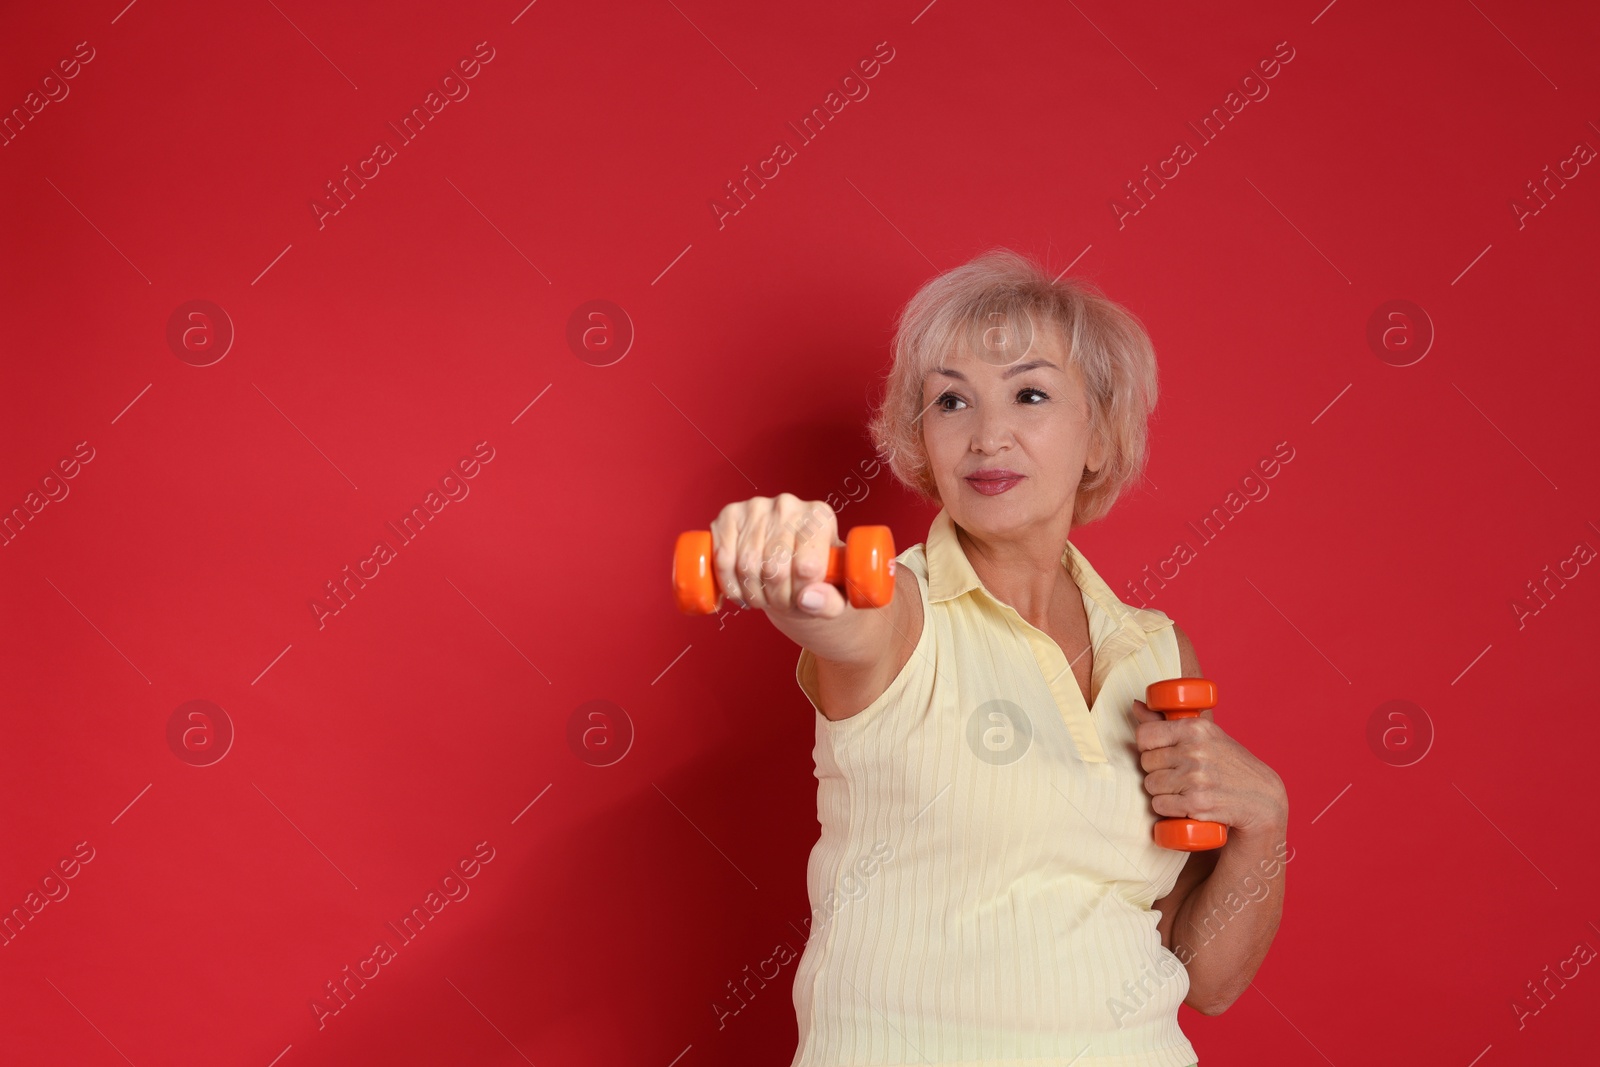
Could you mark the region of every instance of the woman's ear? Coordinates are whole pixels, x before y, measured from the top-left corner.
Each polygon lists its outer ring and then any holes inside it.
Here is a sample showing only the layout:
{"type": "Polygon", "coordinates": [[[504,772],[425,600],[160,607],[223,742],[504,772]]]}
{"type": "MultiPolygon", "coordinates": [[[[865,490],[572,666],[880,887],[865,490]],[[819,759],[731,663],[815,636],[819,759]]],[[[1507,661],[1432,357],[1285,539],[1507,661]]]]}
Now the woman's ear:
{"type": "Polygon", "coordinates": [[[1090,449],[1086,455],[1085,464],[1088,471],[1097,473],[1103,469],[1106,459],[1106,449],[1104,443],[1098,435],[1094,435],[1091,440],[1090,449]]]}

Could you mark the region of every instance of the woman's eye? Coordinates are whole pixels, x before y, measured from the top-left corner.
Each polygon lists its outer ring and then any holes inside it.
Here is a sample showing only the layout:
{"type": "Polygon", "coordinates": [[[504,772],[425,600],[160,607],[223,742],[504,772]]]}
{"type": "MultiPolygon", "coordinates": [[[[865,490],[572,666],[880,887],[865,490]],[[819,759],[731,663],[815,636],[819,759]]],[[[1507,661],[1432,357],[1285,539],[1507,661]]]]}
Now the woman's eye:
{"type": "MultiPolygon", "coordinates": [[[[952,393],[947,392],[942,394],[935,400],[933,405],[942,411],[951,411],[956,410],[947,404],[951,403],[966,404],[961,398],[952,393]]],[[[1026,388],[1019,391],[1017,395],[1019,400],[1030,395],[1034,395],[1041,399],[1037,401],[1028,402],[1026,406],[1035,406],[1050,399],[1048,395],[1035,388],[1026,388]]]]}

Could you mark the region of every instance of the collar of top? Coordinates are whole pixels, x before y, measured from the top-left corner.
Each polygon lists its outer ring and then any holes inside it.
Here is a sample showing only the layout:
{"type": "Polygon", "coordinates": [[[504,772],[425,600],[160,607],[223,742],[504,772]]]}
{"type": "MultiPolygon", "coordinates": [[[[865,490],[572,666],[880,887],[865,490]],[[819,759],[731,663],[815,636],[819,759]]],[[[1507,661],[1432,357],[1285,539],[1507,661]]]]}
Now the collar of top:
{"type": "MultiPolygon", "coordinates": [[[[1114,635],[1120,652],[1131,651],[1146,644],[1148,634],[1171,625],[1172,621],[1163,613],[1137,608],[1120,601],[1077,548],[1069,541],[1061,559],[1074,581],[1101,613],[1106,637],[1114,635]]],[[[946,508],[941,509],[931,524],[924,548],[927,565],[929,602],[943,602],[978,589],[996,604],[1008,610],[1015,610],[989,592],[973,569],[956,535],[955,525],[946,508]]]]}

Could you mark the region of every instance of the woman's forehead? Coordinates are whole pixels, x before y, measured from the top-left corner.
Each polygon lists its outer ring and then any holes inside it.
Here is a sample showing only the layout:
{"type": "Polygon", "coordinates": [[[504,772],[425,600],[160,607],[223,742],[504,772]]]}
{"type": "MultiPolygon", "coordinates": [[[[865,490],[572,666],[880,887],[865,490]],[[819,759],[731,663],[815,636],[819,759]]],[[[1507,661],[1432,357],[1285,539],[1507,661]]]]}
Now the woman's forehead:
{"type": "Polygon", "coordinates": [[[1050,373],[1049,367],[1071,374],[1073,368],[1062,357],[1060,345],[1053,340],[1041,336],[1036,338],[1031,346],[1008,352],[1004,350],[974,350],[968,345],[956,345],[948,352],[929,362],[924,380],[946,381],[951,379],[970,381],[976,378],[1008,378],[1036,368],[1043,368],[1045,373],[1050,373]]]}

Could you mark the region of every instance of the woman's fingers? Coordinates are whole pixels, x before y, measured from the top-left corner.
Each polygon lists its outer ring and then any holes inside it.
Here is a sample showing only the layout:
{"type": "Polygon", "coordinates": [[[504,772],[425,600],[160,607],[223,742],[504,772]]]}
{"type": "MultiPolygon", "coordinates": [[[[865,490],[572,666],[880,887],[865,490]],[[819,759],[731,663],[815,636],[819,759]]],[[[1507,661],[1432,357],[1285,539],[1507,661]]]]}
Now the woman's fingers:
{"type": "Polygon", "coordinates": [[[737,571],[737,557],[741,538],[750,508],[749,500],[727,504],[712,523],[710,529],[713,540],[713,553],[712,564],[717,583],[724,598],[743,607],[742,594],[737,571]]]}
{"type": "Polygon", "coordinates": [[[805,505],[795,539],[792,577],[793,607],[810,615],[827,618],[835,617],[843,610],[844,602],[841,592],[825,581],[827,566],[837,538],[837,518],[831,507],[820,501],[805,505]]]}
{"type": "Polygon", "coordinates": [[[769,502],[760,555],[760,569],[757,576],[760,582],[762,606],[789,610],[793,608],[792,574],[796,534],[803,509],[802,502],[792,494],[780,493],[769,502]]]}
{"type": "Polygon", "coordinates": [[[727,505],[712,524],[713,548],[712,568],[725,598],[743,607],[757,607],[831,618],[846,606],[841,592],[825,582],[828,559],[837,539],[837,520],[832,508],[822,501],[804,501],[787,492],[773,498],[757,497],[727,505]],[[798,602],[801,593],[808,588],[822,597],[816,610],[798,602]]]}
{"type": "Polygon", "coordinates": [[[739,532],[738,544],[735,555],[736,597],[743,606],[759,608],[765,606],[761,577],[762,558],[765,552],[768,522],[771,517],[771,498],[755,497],[748,501],[745,521],[739,532]]]}

